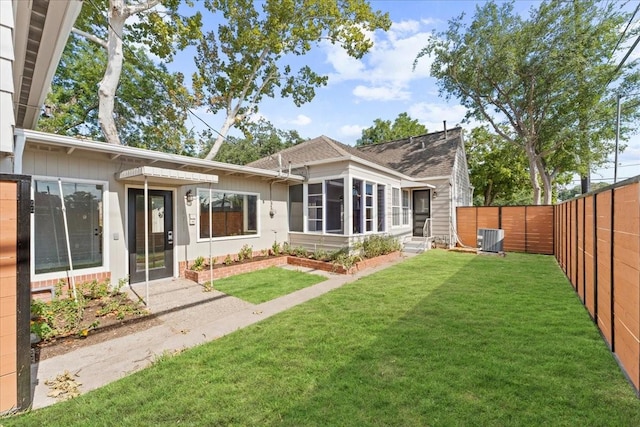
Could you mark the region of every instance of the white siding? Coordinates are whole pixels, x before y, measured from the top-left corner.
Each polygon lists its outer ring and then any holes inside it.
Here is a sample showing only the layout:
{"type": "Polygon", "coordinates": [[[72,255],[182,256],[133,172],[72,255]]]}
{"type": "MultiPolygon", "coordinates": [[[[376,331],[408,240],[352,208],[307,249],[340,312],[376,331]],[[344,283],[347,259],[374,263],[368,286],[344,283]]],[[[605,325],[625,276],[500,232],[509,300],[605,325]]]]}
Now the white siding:
{"type": "MultiPolygon", "coordinates": [[[[143,188],[143,184],[139,183],[119,181],[115,179],[116,172],[141,165],[123,162],[118,159],[111,160],[105,155],[73,152],[68,154],[64,151],[35,151],[29,145],[24,155],[23,173],[28,175],[104,181],[108,181],[108,211],[103,214],[109,230],[105,237],[105,249],[109,249],[105,256],[105,262],[110,261],[104,268],[112,273],[112,284],[127,276],[128,270],[127,196],[128,188],[143,188]]],[[[218,183],[211,188],[259,194],[258,213],[258,235],[214,239],[212,243],[212,256],[236,255],[245,244],[251,246],[255,252],[270,248],[276,239],[280,244],[288,239],[287,210],[288,184],[283,182],[274,183],[271,188],[267,180],[220,174],[218,183]],[[271,202],[276,213],[272,219],[270,216],[271,202]]],[[[189,214],[198,214],[198,204],[195,200],[189,207],[184,197],[188,189],[208,188],[208,185],[157,185],[150,183],[149,189],[169,190],[174,192],[174,276],[179,274],[179,263],[183,261],[192,261],[199,256],[209,257],[209,240],[198,241],[198,232],[197,225],[188,225],[189,214]]]]}
{"type": "MultiPolygon", "coordinates": [[[[12,1],[0,1],[0,76],[3,76],[0,80],[0,152],[13,153],[13,132],[15,121],[13,107],[13,101],[14,91],[13,78],[8,78],[13,75],[14,49],[13,42],[14,17],[12,1]]],[[[2,157],[0,160],[0,172],[9,173],[13,173],[13,166],[10,158],[2,157]]]]}

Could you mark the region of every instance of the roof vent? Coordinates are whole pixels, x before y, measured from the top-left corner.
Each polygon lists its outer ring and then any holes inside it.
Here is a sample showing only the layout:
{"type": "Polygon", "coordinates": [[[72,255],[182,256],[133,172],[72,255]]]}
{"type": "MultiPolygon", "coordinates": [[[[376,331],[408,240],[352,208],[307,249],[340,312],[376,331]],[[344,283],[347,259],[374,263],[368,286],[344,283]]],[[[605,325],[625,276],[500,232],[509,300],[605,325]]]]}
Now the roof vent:
{"type": "Polygon", "coordinates": [[[444,138],[447,139],[447,127],[446,120],[443,121],[444,129],[444,138]]]}

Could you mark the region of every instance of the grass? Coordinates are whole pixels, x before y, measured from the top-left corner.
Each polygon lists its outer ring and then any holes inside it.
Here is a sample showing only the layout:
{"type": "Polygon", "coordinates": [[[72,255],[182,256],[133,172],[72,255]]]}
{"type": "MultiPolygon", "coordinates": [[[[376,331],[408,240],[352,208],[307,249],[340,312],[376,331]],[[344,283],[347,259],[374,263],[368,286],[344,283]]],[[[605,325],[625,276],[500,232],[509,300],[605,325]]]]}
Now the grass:
{"type": "Polygon", "coordinates": [[[270,267],[265,269],[217,280],[212,285],[218,290],[227,294],[255,304],[262,303],[324,281],[327,277],[276,267],[270,267]]]}
{"type": "Polygon", "coordinates": [[[146,369],[79,398],[1,422],[7,426],[130,425],[218,425],[353,426],[548,425],[559,426],[592,425],[623,426],[640,425],[640,401],[622,374],[595,327],[552,257],[510,254],[505,258],[431,251],[367,277],[228,336],[161,361],[146,369]]]}

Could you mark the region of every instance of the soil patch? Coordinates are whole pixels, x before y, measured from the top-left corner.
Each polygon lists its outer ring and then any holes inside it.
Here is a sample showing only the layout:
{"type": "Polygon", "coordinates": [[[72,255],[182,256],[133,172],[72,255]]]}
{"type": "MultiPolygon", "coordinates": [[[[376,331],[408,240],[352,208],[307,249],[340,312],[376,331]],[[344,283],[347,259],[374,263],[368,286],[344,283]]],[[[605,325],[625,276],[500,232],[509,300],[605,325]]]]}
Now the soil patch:
{"type": "MultiPolygon", "coordinates": [[[[79,333],[71,333],[65,336],[58,336],[32,345],[33,361],[36,362],[81,348],[151,328],[162,323],[160,319],[153,315],[146,312],[121,315],[114,313],[103,314],[104,308],[108,302],[101,298],[88,301],[83,311],[82,319],[78,327],[79,333]],[[98,326],[91,326],[98,322],[98,326]]],[[[126,295],[120,294],[116,296],[123,302],[130,301],[126,295]]]]}

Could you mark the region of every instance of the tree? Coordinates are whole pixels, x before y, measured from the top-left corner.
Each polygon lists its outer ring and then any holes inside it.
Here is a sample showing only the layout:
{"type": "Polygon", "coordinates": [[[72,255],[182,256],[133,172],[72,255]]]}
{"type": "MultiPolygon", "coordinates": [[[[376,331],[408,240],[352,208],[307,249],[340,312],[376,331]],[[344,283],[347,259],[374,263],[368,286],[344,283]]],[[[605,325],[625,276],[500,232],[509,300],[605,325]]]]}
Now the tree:
{"type": "Polygon", "coordinates": [[[475,201],[484,206],[517,204],[526,203],[522,199],[522,193],[526,191],[528,183],[527,161],[523,152],[514,145],[509,143],[498,135],[490,133],[486,127],[479,127],[472,130],[465,142],[465,147],[469,168],[471,184],[475,187],[475,201]]]}
{"type": "MultiPolygon", "coordinates": [[[[296,130],[285,131],[277,129],[268,121],[261,119],[260,121],[248,123],[246,127],[246,133],[243,138],[229,137],[226,144],[222,145],[216,157],[216,160],[228,163],[243,165],[259,159],[276,153],[284,149],[300,143],[306,140],[299,135],[296,130]]],[[[210,144],[212,145],[216,139],[210,138],[210,144]]]]}
{"type": "MultiPolygon", "coordinates": [[[[627,107],[638,102],[630,95],[638,81],[637,60],[618,67],[610,60],[617,47],[636,35],[637,29],[621,35],[619,30],[630,16],[612,3],[602,4],[594,0],[575,0],[574,2],[544,1],[525,21],[513,11],[513,2],[498,5],[492,1],[478,7],[471,23],[466,26],[461,16],[449,22],[448,30],[432,38],[416,59],[429,55],[433,56],[432,75],[437,78],[441,93],[448,98],[457,98],[468,111],[467,117],[487,122],[505,140],[521,149],[527,158],[534,203],[539,204],[543,195],[545,205],[551,202],[554,179],[565,172],[584,173],[588,166],[603,165],[612,149],[615,113],[615,95],[608,85],[612,81],[618,83],[617,91],[627,95],[627,107]]],[[[627,122],[638,120],[638,110],[624,107],[627,122]]]]}
{"type": "Polygon", "coordinates": [[[106,142],[117,144],[121,143],[115,118],[115,108],[116,94],[122,73],[125,56],[123,48],[124,44],[143,43],[151,53],[162,59],[170,60],[176,49],[183,49],[201,36],[201,15],[197,13],[191,17],[183,17],[177,13],[181,0],[91,0],[82,10],[73,32],[101,46],[107,53],[106,67],[99,86],[98,120],[106,142]],[[133,16],[137,17],[133,23],[127,25],[126,21],[133,16]],[[106,10],[106,21],[103,15],[106,10]]]}
{"type": "Polygon", "coordinates": [[[375,119],[373,126],[363,130],[361,138],[357,140],[356,145],[368,145],[405,138],[412,136],[424,135],[428,132],[427,128],[423,125],[419,123],[417,119],[413,119],[405,112],[399,114],[393,123],[389,120],[375,119]]]}
{"type": "Polygon", "coordinates": [[[373,45],[365,33],[380,29],[387,30],[391,24],[388,15],[376,12],[363,0],[345,0],[338,2],[327,0],[267,0],[257,3],[252,0],[209,0],[204,3],[210,11],[221,13],[225,20],[216,30],[208,33],[198,47],[196,62],[198,70],[193,77],[194,87],[212,113],[225,112],[225,119],[218,136],[205,158],[213,160],[230,129],[235,126],[243,130],[249,116],[256,113],[263,98],[279,96],[285,98],[291,98],[297,107],[309,101],[315,96],[315,88],[325,85],[328,77],[319,74],[306,65],[300,65],[299,57],[309,52],[313,46],[324,40],[341,45],[351,57],[361,58],[373,45]],[[255,10],[258,4],[262,5],[262,11],[255,10]]]}
{"type": "MultiPolygon", "coordinates": [[[[164,66],[156,64],[140,49],[133,51],[134,55],[124,52],[127,58],[116,94],[114,109],[114,121],[117,125],[119,139],[125,141],[127,145],[161,151],[195,155],[195,138],[185,127],[189,105],[193,105],[193,101],[183,84],[183,75],[169,73],[164,66]]],[[[99,140],[105,140],[98,120],[99,96],[95,89],[102,77],[102,72],[107,61],[106,51],[85,38],[72,35],[63,53],[60,64],[52,81],[51,90],[46,99],[47,113],[38,123],[38,130],[73,136],[80,135],[99,140]]]]}

